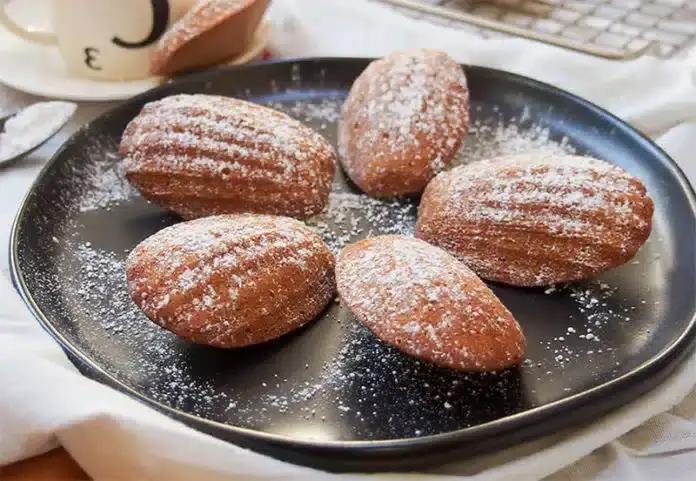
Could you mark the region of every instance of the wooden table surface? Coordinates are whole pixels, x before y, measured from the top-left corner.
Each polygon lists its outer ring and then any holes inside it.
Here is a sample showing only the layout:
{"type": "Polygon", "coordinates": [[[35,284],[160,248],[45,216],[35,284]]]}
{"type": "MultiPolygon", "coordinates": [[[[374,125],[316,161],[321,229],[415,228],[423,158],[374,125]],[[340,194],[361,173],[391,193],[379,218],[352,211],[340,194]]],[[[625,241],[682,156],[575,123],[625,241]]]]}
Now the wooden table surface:
{"type": "Polygon", "coordinates": [[[91,479],[70,456],[64,449],[60,448],[51,451],[43,455],[4,467],[0,467],[0,481],[87,481],[91,479]]]}

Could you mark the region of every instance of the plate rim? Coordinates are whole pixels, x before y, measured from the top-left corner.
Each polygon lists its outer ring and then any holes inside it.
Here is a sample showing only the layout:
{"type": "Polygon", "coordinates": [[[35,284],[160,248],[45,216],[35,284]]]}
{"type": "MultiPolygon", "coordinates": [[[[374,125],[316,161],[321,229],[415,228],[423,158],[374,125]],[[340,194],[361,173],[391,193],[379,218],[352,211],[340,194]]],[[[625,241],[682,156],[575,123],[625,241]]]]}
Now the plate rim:
{"type": "MultiPolygon", "coordinates": [[[[75,131],[47,161],[23,198],[12,225],[9,238],[10,273],[16,289],[29,310],[43,328],[71,355],[80,363],[101,377],[100,382],[132,397],[178,421],[182,421],[200,432],[202,426],[256,442],[265,442],[272,446],[296,449],[317,450],[335,454],[405,449],[409,452],[432,447],[454,448],[466,442],[499,435],[508,435],[516,430],[529,429],[541,421],[547,421],[569,410],[577,411],[576,420],[581,418],[580,411],[604,398],[638,387],[641,395],[659,385],[693,350],[696,339],[696,309],[687,325],[675,339],[654,356],[620,376],[570,396],[474,426],[432,435],[381,440],[333,441],[300,440],[284,435],[269,433],[209,420],[166,405],[135,390],[106,371],[95,361],[64,337],[41,310],[25,282],[19,258],[19,230],[34,191],[73,140],[97,121],[172,86],[203,82],[212,75],[229,75],[235,71],[262,69],[278,65],[345,64],[364,67],[377,57],[306,57],[274,60],[250,64],[224,67],[185,75],[132,97],[125,102],[111,108],[75,131]],[[646,378],[644,383],[635,382],[637,377],[646,378]]],[[[679,165],[659,146],[647,136],[620,118],[586,99],[544,82],[505,70],[469,64],[461,64],[465,71],[475,70],[485,75],[508,78],[513,81],[569,100],[606,119],[662,159],[662,165],[668,168],[687,198],[691,213],[696,219],[696,193],[679,165]]],[[[544,431],[546,435],[579,423],[554,419],[549,425],[562,426],[544,431]]],[[[625,400],[602,409],[591,419],[599,419],[610,411],[625,405],[630,401],[625,400]]],[[[75,360],[67,356],[74,365],[75,360]]]]}

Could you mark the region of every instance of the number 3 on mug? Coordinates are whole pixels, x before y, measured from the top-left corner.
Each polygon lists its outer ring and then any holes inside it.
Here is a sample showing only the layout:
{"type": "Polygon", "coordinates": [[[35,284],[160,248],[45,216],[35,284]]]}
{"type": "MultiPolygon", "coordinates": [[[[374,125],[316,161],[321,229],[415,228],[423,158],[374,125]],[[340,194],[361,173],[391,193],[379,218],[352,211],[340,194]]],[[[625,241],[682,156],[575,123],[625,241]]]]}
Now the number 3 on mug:
{"type": "Polygon", "coordinates": [[[99,49],[92,47],[88,47],[84,49],[85,56],[84,61],[88,68],[99,72],[103,68],[96,63],[98,59],[96,55],[100,53],[99,49]]]}
{"type": "Polygon", "coordinates": [[[32,42],[48,46],[57,46],[70,74],[103,80],[124,81],[147,79],[150,75],[150,59],[155,45],[173,22],[177,21],[197,0],[52,0],[51,28],[46,31],[31,30],[15,22],[4,10],[11,0],[0,0],[0,23],[16,35],[32,42]]]}

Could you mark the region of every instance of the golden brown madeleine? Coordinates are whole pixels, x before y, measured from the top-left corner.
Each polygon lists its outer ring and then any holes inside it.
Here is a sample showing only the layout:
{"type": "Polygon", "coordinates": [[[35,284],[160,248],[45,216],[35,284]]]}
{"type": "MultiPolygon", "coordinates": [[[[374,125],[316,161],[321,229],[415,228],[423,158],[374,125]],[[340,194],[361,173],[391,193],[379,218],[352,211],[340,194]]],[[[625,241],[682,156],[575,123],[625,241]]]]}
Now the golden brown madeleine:
{"type": "Polygon", "coordinates": [[[445,53],[433,50],[416,49],[392,54],[371,63],[354,82],[344,106],[338,129],[338,145],[341,162],[348,175],[357,186],[371,196],[384,197],[420,193],[434,175],[451,164],[469,127],[469,94],[464,70],[445,53]]]}
{"type": "Polygon", "coordinates": [[[426,188],[419,207],[416,236],[448,251],[485,279],[518,286],[540,286],[589,278],[626,262],[632,258],[650,235],[654,205],[641,181],[620,168],[603,161],[587,157],[531,153],[472,163],[438,175],[426,188]]]}
{"type": "Polygon", "coordinates": [[[303,124],[278,111],[238,99],[203,94],[189,95],[182,94],[168,97],[146,104],[141,111],[128,125],[121,140],[120,151],[124,158],[126,176],[145,198],[188,219],[210,215],[247,212],[307,218],[322,211],[328,199],[336,168],[333,148],[322,136],[303,124]]]}
{"type": "Polygon", "coordinates": [[[150,70],[153,75],[170,75],[180,72],[213,65],[232,58],[240,54],[248,47],[268,5],[269,0],[200,0],[161,37],[152,56],[150,70]]]}
{"type": "Polygon", "coordinates": [[[335,292],[334,257],[320,238],[301,222],[285,217],[244,214],[207,217],[170,226],[143,241],[128,256],[126,267],[129,295],[150,319],[179,336],[191,342],[226,348],[242,347],[274,339],[299,327],[316,317],[333,297],[335,292]]]}
{"type": "Polygon", "coordinates": [[[347,246],[338,255],[336,270],[337,285],[342,303],[363,323],[383,341],[415,357],[429,361],[444,367],[470,371],[498,370],[519,364],[525,355],[526,341],[516,320],[494,294],[470,269],[443,250],[414,238],[394,235],[369,238],[347,246]]]}

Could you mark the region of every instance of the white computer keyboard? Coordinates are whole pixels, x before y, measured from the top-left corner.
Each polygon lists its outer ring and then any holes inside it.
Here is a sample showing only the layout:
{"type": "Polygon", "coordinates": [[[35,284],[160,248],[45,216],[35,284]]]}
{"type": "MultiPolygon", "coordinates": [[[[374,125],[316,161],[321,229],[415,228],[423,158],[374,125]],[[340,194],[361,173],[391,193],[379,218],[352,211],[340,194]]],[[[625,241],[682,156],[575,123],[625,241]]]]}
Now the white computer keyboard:
{"type": "Polygon", "coordinates": [[[489,37],[499,35],[521,35],[604,56],[616,58],[629,58],[638,54],[646,53],[666,58],[684,55],[696,46],[696,0],[374,0],[386,3],[410,16],[457,28],[475,31],[483,36],[489,37]]]}

